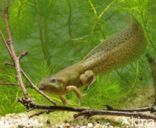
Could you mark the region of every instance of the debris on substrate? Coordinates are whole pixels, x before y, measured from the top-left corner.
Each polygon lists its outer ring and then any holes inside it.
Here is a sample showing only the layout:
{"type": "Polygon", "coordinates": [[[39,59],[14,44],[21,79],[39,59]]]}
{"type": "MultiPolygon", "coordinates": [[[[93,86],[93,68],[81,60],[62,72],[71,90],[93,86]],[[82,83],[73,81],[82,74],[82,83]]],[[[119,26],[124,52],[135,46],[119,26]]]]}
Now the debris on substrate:
{"type": "MultiPolygon", "coordinates": [[[[31,112],[27,112],[16,114],[8,114],[5,116],[0,117],[0,128],[156,128],[156,123],[152,120],[148,120],[137,118],[130,118],[122,116],[118,117],[119,116],[95,116],[91,118],[87,119],[82,117],[80,118],[74,119],[73,116],[74,113],[70,112],[55,112],[48,114],[44,114],[30,118],[28,117],[39,111],[33,111],[31,112]]],[[[152,105],[152,104],[154,100],[154,90],[152,86],[147,86],[149,87],[144,89],[140,88],[139,88],[135,90],[135,97],[126,100],[125,103],[125,108],[137,108],[138,106],[143,107],[152,105]]]]}
{"type": "Polygon", "coordinates": [[[37,118],[31,118],[29,119],[28,115],[24,113],[19,113],[21,114],[9,114],[3,117],[0,117],[0,128],[41,128],[42,124],[37,118]]]}
{"type": "Polygon", "coordinates": [[[133,118],[129,118],[121,116],[122,117],[114,116],[98,116],[92,117],[88,119],[82,117],[75,119],[73,119],[73,113],[65,112],[53,112],[55,113],[45,114],[44,114],[30,118],[28,117],[33,113],[25,113],[13,114],[9,114],[3,117],[0,117],[0,128],[156,128],[156,122],[155,122],[152,120],[148,120],[137,118],[139,119],[133,118]]]}

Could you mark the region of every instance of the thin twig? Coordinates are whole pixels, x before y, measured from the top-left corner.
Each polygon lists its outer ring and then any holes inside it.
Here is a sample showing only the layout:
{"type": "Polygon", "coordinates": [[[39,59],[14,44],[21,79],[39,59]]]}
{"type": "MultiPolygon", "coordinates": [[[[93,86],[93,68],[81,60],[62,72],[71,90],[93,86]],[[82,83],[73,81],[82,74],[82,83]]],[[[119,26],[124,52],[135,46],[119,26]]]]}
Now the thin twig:
{"type": "MultiPolygon", "coordinates": [[[[38,89],[38,88],[32,81],[21,67],[21,72],[22,74],[30,84],[31,87],[40,94],[44,97],[50,102],[54,105],[57,105],[55,101],[54,101],[47,95],[42,91],[38,89]]],[[[8,62],[4,62],[5,65],[13,66],[14,68],[14,65],[13,64],[8,62]]]]}
{"type": "Polygon", "coordinates": [[[26,108],[31,108],[32,110],[35,109],[44,110],[48,110],[52,112],[55,111],[63,111],[76,112],[80,112],[85,110],[89,108],[82,108],[76,107],[62,106],[52,106],[38,105],[32,102],[28,102],[30,103],[28,105],[26,100],[25,102],[25,99],[18,99],[19,102],[23,104],[26,108]]]}
{"type": "Polygon", "coordinates": [[[89,109],[91,110],[86,110],[74,115],[75,118],[82,116],[89,118],[90,117],[97,115],[109,115],[118,116],[133,117],[138,118],[139,117],[143,119],[152,119],[156,120],[156,116],[151,114],[145,114],[138,112],[123,112],[115,111],[101,110],[93,110],[89,109]]]}
{"type": "Polygon", "coordinates": [[[0,29],[0,34],[2,38],[3,43],[4,41],[5,46],[8,51],[8,52],[11,57],[11,52],[9,46],[8,47],[7,42],[4,35],[0,29]]]}
{"type": "MultiPolygon", "coordinates": [[[[17,55],[14,48],[13,43],[12,33],[11,32],[9,22],[8,11],[9,5],[8,0],[5,0],[5,4],[4,19],[6,25],[6,29],[8,37],[7,40],[5,38],[2,32],[0,30],[0,33],[2,37],[2,39],[6,47],[7,48],[12,60],[13,60],[13,64],[11,65],[15,66],[17,74],[17,79],[22,90],[25,98],[23,99],[19,99],[19,102],[23,104],[27,109],[32,110],[34,109],[45,110],[49,112],[58,111],[62,111],[79,112],[73,116],[76,117],[83,116],[90,117],[96,115],[107,115],[122,116],[131,117],[131,116],[135,117],[139,117],[145,119],[152,119],[156,120],[156,116],[151,114],[149,115],[141,113],[141,112],[150,111],[151,113],[152,108],[144,108],[129,110],[121,110],[117,109],[107,110],[101,110],[85,108],[78,107],[60,106],[56,106],[56,103],[46,96],[43,92],[38,89],[27,75],[22,69],[20,65],[20,59],[26,55],[26,52],[22,52],[18,57],[17,55]],[[31,100],[26,100],[29,99],[28,94],[23,81],[22,79],[22,75],[26,78],[34,89],[52,102],[55,106],[46,106],[34,104],[31,100]]],[[[102,15],[99,15],[100,19],[102,17],[103,13],[100,14],[102,15]]],[[[156,111],[154,108],[153,111],[156,111]]],[[[41,114],[40,112],[39,114],[41,114]]]]}
{"type": "Polygon", "coordinates": [[[35,116],[38,116],[45,113],[48,114],[51,112],[48,110],[46,111],[41,111],[36,113],[29,116],[29,118],[31,118],[35,116]]]}
{"type": "Polygon", "coordinates": [[[154,112],[155,111],[156,112],[155,108],[151,107],[138,108],[130,109],[119,109],[111,107],[112,106],[105,105],[107,110],[115,111],[124,112],[154,112]]]}
{"type": "Polygon", "coordinates": [[[24,56],[28,55],[28,52],[27,51],[24,51],[20,53],[18,57],[20,61],[24,56]]]}
{"type": "MultiPolygon", "coordinates": [[[[31,86],[42,95],[55,105],[57,104],[53,101],[41,91],[36,87],[30,79],[21,68],[20,65],[20,61],[23,57],[27,55],[27,52],[23,52],[17,56],[16,54],[13,46],[12,35],[9,24],[8,19],[8,0],[5,1],[5,7],[6,5],[5,9],[4,18],[6,26],[6,30],[8,35],[8,41],[6,41],[4,36],[2,32],[0,31],[3,41],[6,47],[7,48],[10,55],[12,59],[14,64],[12,65],[14,66],[15,66],[17,74],[17,78],[20,85],[22,89],[23,93],[26,99],[27,97],[28,99],[28,94],[26,90],[25,86],[22,79],[22,74],[24,75],[26,79],[30,82],[31,86]]],[[[13,64],[9,64],[11,65],[13,64]]]]}
{"type": "Polygon", "coordinates": [[[17,79],[22,90],[23,94],[26,99],[29,99],[29,97],[23,81],[22,79],[22,75],[20,69],[21,69],[19,59],[17,55],[16,54],[13,44],[13,40],[11,31],[9,21],[8,8],[9,10],[9,1],[7,0],[5,0],[5,4],[4,15],[4,21],[6,26],[6,30],[8,37],[6,42],[5,38],[6,37],[4,37],[2,32],[1,31],[1,35],[3,39],[3,41],[6,47],[7,48],[12,60],[13,60],[13,62],[16,68],[17,78],[17,79]]]}
{"type": "MultiPolygon", "coordinates": [[[[80,116],[91,117],[91,116],[100,115],[109,115],[118,116],[135,117],[135,118],[139,117],[143,119],[152,119],[156,120],[156,116],[152,114],[144,114],[140,112],[125,112],[117,111],[105,110],[101,110],[86,108],[77,107],[61,106],[47,106],[34,104],[33,102],[29,102],[29,104],[22,99],[17,100],[25,106],[25,107],[29,109],[30,107],[33,111],[33,109],[46,110],[48,110],[48,112],[59,111],[78,112],[78,113],[74,115],[74,118],[76,118],[80,116]]],[[[41,114],[44,112],[40,113],[41,114]]]]}
{"type": "Polygon", "coordinates": [[[28,81],[33,89],[35,90],[49,101],[53,104],[56,105],[56,102],[54,101],[42,91],[38,89],[38,88],[32,81],[28,76],[22,68],[21,71],[24,76],[28,81]]]}

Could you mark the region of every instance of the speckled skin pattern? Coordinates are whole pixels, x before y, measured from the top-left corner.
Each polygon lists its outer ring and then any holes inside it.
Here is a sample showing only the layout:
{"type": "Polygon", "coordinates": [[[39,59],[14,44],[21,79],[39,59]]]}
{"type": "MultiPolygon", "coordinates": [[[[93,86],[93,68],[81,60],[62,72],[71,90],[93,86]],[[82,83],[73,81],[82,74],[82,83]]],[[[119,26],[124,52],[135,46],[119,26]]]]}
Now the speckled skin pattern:
{"type": "Polygon", "coordinates": [[[82,62],[85,69],[92,69],[94,73],[105,72],[109,71],[116,68],[120,67],[133,61],[141,55],[144,51],[146,46],[146,42],[144,37],[144,33],[142,28],[140,24],[134,19],[133,19],[128,27],[120,33],[116,34],[113,36],[107,39],[96,47],[84,58],[84,62],[82,62]]]}
{"type": "Polygon", "coordinates": [[[58,95],[62,95],[67,93],[65,88],[70,85],[74,86],[79,87],[83,85],[83,83],[80,79],[80,75],[81,76],[87,71],[91,71],[95,74],[102,72],[105,73],[125,65],[133,61],[141,55],[144,51],[146,47],[146,43],[143,30],[140,24],[134,19],[132,19],[131,23],[123,31],[112,36],[107,39],[102,43],[97,46],[92,50],[90,51],[86,57],[77,63],[66,68],[53,75],[46,78],[40,83],[46,88],[43,89],[49,91],[47,92],[52,92],[58,95]]]}

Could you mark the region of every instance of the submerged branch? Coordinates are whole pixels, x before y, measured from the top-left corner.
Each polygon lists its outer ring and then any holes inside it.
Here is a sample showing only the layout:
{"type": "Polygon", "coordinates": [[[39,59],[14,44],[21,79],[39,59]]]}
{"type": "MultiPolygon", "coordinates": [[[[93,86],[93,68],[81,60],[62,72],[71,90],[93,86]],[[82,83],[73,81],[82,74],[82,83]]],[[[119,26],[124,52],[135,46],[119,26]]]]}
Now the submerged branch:
{"type": "Polygon", "coordinates": [[[97,115],[105,115],[120,116],[131,117],[138,118],[139,117],[143,119],[152,119],[156,120],[156,116],[154,115],[149,114],[149,115],[138,112],[127,112],[115,111],[101,110],[95,110],[89,109],[91,110],[86,110],[74,115],[75,118],[82,116],[89,117],[97,115]]]}
{"type": "Polygon", "coordinates": [[[17,75],[17,79],[20,86],[22,90],[23,94],[26,99],[29,99],[29,97],[23,81],[22,79],[22,75],[20,69],[21,69],[20,64],[19,58],[16,53],[15,50],[14,46],[13,45],[13,40],[12,33],[10,28],[9,19],[8,8],[9,10],[9,1],[7,0],[5,0],[5,1],[4,18],[3,16],[6,27],[7,37],[7,38],[6,40],[1,30],[0,32],[3,42],[5,45],[9,53],[14,65],[15,65],[17,75]]]}
{"type": "Polygon", "coordinates": [[[9,64],[9,63],[7,64],[14,66],[16,70],[17,79],[19,84],[21,88],[25,99],[30,102],[31,101],[28,93],[26,89],[26,87],[22,79],[22,75],[24,75],[24,76],[29,82],[34,89],[41,94],[46,98],[52,103],[55,105],[57,104],[53,101],[47,96],[36,87],[30,79],[25,73],[22,69],[20,64],[20,60],[25,56],[27,55],[27,52],[26,51],[22,52],[18,55],[16,53],[15,49],[13,45],[13,38],[12,33],[10,28],[9,19],[8,8],[9,10],[9,1],[7,0],[5,0],[5,4],[4,17],[3,16],[5,24],[6,25],[7,39],[5,37],[1,30],[0,29],[0,34],[2,38],[3,43],[4,43],[13,62],[13,64],[9,64]]]}
{"type": "Polygon", "coordinates": [[[115,111],[124,112],[156,112],[156,110],[153,106],[151,107],[138,108],[130,109],[120,109],[114,108],[110,106],[106,105],[107,110],[115,111]]]}
{"type": "Polygon", "coordinates": [[[28,81],[33,89],[43,96],[44,97],[53,104],[56,105],[56,102],[54,101],[47,95],[42,91],[38,89],[38,88],[32,81],[28,76],[22,68],[21,71],[23,75],[28,81]]]}
{"type": "MultiPolygon", "coordinates": [[[[80,116],[88,117],[88,118],[92,116],[99,115],[107,115],[120,116],[133,117],[137,118],[139,117],[143,119],[152,119],[156,120],[156,116],[150,113],[151,114],[146,114],[139,112],[135,112],[137,111],[130,112],[114,110],[101,110],[86,108],[78,107],[62,106],[52,106],[38,105],[32,102],[26,103],[28,102],[22,99],[17,100],[24,105],[27,109],[32,110],[36,109],[40,110],[44,110],[45,111],[32,115],[33,116],[37,115],[47,112],[62,111],[74,112],[78,113],[74,115],[74,118],[76,118],[80,116]]],[[[147,111],[151,110],[150,106],[148,109],[146,108],[147,111]]]]}
{"type": "MultiPolygon", "coordinates": [[[[22,90],[24,97],[25,98],[21,99],[17,100],[21,103],[29,110],[37,109],[47,111],[45,112],[62,111],[74,112],[78,113],[73,116],[76,118],[80,116],[89,117],[97,115],[111,115],[115,116],[138,117],[145,119],[152,119],[156,120],[156,116],[149,112],[156,112],[156,110],[154,107],[150,107],[134,109],[114,109],[110,107],[107,107],[107,110],[102,110],[87,108],[78,107],[62,106],[57,106],[55,102],[52,100],[50,98],[37,88],[37,87],[32,81],[21,67],[20,65],[20,61],[23,57],[27,55],[27,52],[23,52],[18,55],[16,53],[15,49],[13,45],[13,40],[12,33],[10,28],[8,11],[9,5],[9,1],[7,0],[5,0],[4,23],[5,21],[7,36],[7,38],[6,39],[1,30],[0,32],[3,42],[4,43],[13,62],[13,64],[11,63],[10,65],[14,66],[16,70],[17,78],[19,84],[22,90]],[[50,106],[38,105],[34,103],[30,100],[29,96],[22,78],[24,76],[33,88],[39,93],[51,102],[55,106],[50,106]],[[148,112],[151,114],[146,114],[141,112],[148,112]]],[[[154,81],[155,89],[155,95],[156,93],[156,64],[152,58],[148,57],[149,62],[151,65],[152,72],[154,81]]],[[[101,18],[105,11],[104,9],[99,16],[98,15],[99,19],[101,18]]],[[[45,40],[41,39],[42,44],[43,43],[46,42],[45,40]]],[[[41,37],[42,39],[43,34],[42,30],[41,32],[42,36],[41,37]]],[[[45,31],[47,28],[47,26],[45,26],[45,31]]],[[[155,97],[155,104],[156,102],[156,95],[155,97]]],[[[42,112],[38,113],[40,114],[44,113],[42,112]]],[[[107,9],[111,6],[107,6],[109,7],[105,9],[107,9]]],[[[40,24],[39,27],[41,27],[40,24]]],[[[116,0],[112,0],[114,1],[116,0]]]]}
{"type": "MultiPolygon", "coordinates": [[[[47,95],[42,91],[38,89],[38,88],[32,81],[22,68],[21,67],[21,72],[22,74],[25,78],[30,84],[30,85],[34,90],[40,94],[50,102],[54,105],[56,105],[56,102],[53,100],[47,95]]],[[[3,64],[7,65],[14,66],[12,63],[6,62],[3,64]]]]}

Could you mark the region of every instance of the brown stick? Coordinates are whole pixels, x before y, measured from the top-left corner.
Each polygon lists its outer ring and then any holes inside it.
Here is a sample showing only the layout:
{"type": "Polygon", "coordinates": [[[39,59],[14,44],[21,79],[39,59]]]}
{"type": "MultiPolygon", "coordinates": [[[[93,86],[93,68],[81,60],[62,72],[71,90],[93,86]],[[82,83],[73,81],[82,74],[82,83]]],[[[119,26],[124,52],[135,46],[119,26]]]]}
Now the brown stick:
{"type": "Polygon", "coordinates": [[[149,114],[149,115],[138,112],[123,112],[115,111],[101,110],[95,110],[89,109],[91,110],[87,110],[80,112],[79,113],[74,115],[75,118],[82,116],[89,117],[97,115],[109,115],[118,116],[133,117],[138,118],[139,117],[143,119],[152,119],[156,120],[156,116],[154,115],[149,114]]]}
{"type": "MultiPolygon", "coordinates": [[[[18,101],[23,104],[26,108],[33,110],[34,109],[44,110],[48,110],[48,112],[59,111],[78,112],[78,113],[74,115],[74,118],[76,118],[80,116],[91,117],[91,116],[100,115],[107,115],[120,116],[133,117],[137,117],[135,118],[139,117],[143,119],[152,119],[156,120],[156,116],[151,114],[144,114],[140,112],[126,112],[106,110],[101,110],[86,108],[77,107],[61,106],[46,106],[34,104],[33,102],[26,103],[28,102],[23,100],[24,99],[19,99],[18,101]]],[[[41,113],[42,115],[42,112],[41,113]]]]}
{"type": "MultiPolygon", "coordinates": [[[[121,111],[123,112],[108,110],[100,110],[84,108],[79,108],[64,106],[45,106],[37,105],[31,102],[28,102],[28,100],[22,99],[23,100],[19,100],[26,108],[33,109],[38,109],[54,111],[65,111],[80,112],[74,116],[76,117],[81,116],[88,116],[88,117],[96,115],[108,115],[125,116],[129,116],[140,117],[146,119],[156,119],[156,116],[152,115],[147,115],[137,112],[129,112],[121,111]]],[[[3,41],[6,47],[7,48],[16,69],[17,75],[17,79],[25,97],[26,98],[28,98],[28,94],[22,79],[22,73],[25,72],[21,69],[20,64],[20,59],[26,54],[21,53],[18,57],[17,55],[14,48],[13,44],[13,40],[12,35],[9,24],[8,11],[8,0],[5,0],[5,7],[4,20],[6,25],[6,29],[8,36],[7,42],[2,32],[0,32],[3,39],[3,41]]],[[[26,74],[24,75],[31,84],[31,80],[27,76],[26,74]]],[[[34,87],[37,89],[39,89],[35,87],[37,86],[34,87]]],[[[34,85],[33,82],[32,85],[34,85]]]]}
{"type": "Polygon", "coordinates": [[[0,29],[0,34],[2,38],[3,43],[4,41],[5,46],[8,51],[8,52],[11,57],[11,52],[9,46],[8,48],[7,42],[4,36],[4,35],[0,29]]]}
{"type": "MultiPolygon", "coordinates": [[[[30,84],[31,87],[40,94],[44,97],[54,105],[57,105],[55,101],[53,100],[47,95],[42,91],[38,89],[38,88],[32,81],[21,67],[21,72],[22,74],[30,84]]],[[[13,66],[14,68],[14,65],[8,62],[3,63],[6,65],[13,66]]]]}
{"type": "Polygon", "coordinates": [[[9,2],[8,0],[5,0],[5,5],[4,16],[4,20],[6,27],[7,37],[8,35],[7,40],[6,42],[4,35],[3,36],[2,32],[0,32],[3,39],[3,41],[8,51],[15,66],[17,75],[17,79],[20,86],[22,90],[24,97],[28,99],[29,97],[23,81],[22,78],[21,69],[19,59],[20,59],[16,54],[13,44],[13,40],[11,31],[9,23],[9,18],[8,14],[9,2]]]}
{"type": "Polygon", "coordinates": [[[33,114],[28,117],[31,118],[35,116],[38,116],[45,113],[48,114],[51,112],[47,110],[48,111],[41,111],[33,114]]]}
{"type": "Polygon", "coordinates": [[[28,52],[26,51],[24,51],[20,53],[19,56],[19,60],[21,60],[24,56],[28,55],[28,52]]]}
{"type": "Polygon", "coordinates": [[[155,108],[151,107],[138,108],[130,109],[119,109],[111,107],[112,106],[105,105],[108,111],[109,110],[113,111],[126,112],[152,112],[156,111],[155,108]]]}
{"type": "Polygon", "coordinates": [[[50,106],[38,105],[32,102],[31,102],[27,104],[27,100],[26,102],[25,99],[18,99],[19,102],[23,104],[26,108],[33,110],[34,109],[44,110],[48,110],[52,112],[55,111],[65,111],[76,112],[80,112],[85,110],[89,108],[80,108],[65,106],[50,106]]]}
{"type": "Polygon", "coordinates": [[[35,90],[49,101],[53,104],[56,105],[56,102],[54,101],[42,91],[38,89],[38,88],[32,81],[28,76],[22,68],[21,71],[24,76],[28,81],[33,89],[35,90]]]}

